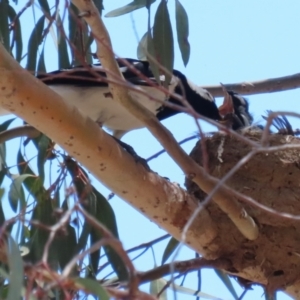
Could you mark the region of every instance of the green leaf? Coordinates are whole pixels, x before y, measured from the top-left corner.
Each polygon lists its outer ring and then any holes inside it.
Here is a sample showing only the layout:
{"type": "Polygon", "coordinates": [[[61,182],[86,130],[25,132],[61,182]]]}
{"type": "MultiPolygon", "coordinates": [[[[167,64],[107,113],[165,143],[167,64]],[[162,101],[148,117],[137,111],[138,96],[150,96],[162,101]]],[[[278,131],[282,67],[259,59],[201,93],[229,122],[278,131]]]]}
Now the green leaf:
{"type": "Polygon", "coordinates": [[[161,84],[158,63],[155,59],[156,56],[154,46],[153,39],[151,33],[151,31],[148,31],[147,38],[147,57],[153,74],[158,84],[161,84]]]}
{"type": "Polygon", "coordinates": [[[85,221],[83,225],[83,228],[75,250],[75,253],[79,253],[84,247],[86,247],[89,235],[90,235],[91,229],[91,225],[85,221]]]}
{"type": "Polygon", "coordinates": [[[18,246],[10,235],[8,235],[8,262],[10,270],[9,283],[9,289],[8,293],[7,300],[13,300],[20,299],[22,289],[23,285],[23,263],[18,246]]]}
{"type": "Polygon", "coordinates": [[[31,193],[35,198],[35,199],[39,201],[48,197],[46,190],[44,188],[42,183],[40,179],[32,170],[24,159],[20,151],[19,150],[17,158],[17,163],[18,169],[20,174],[28,174],[32,175],[24,180],[24,185],[30,194],[31,193]]]}
{"type": "Polygon", "coordinates": [[[215,273],[216,273],[223,283],[227,288],[228,290],[236,300],[239,299],[239,298],[234,288],[230,279],[229,275],[224,272],[224,271],[217,269],[215,269],[215,273]]]}
{"type": "MultiPolygon", "coordinates": [[[[178,292],[189,295],[194,296],[200,297],[205,299],[216,300],[221,300],[223,299],[205,293],[196,291],[197,290],[192,290],[192,289],[181,286],[174,283],[171,286],[170,284],[170,288],[178,292]]],[[[168,283],[165,279],[161,278],[160,280],[165,284],[169,284],[168,283]]]]}
{"type": "MultiPolygon", "coordinates": [[[[115,17],[129,13],[133,11],[147,6],[149,0],[136,0],[124,6],[117,9],[111,11],[104,16],[106,17],[115,17]]],[[[150,0],[150,5],[154,3],[157,0],[150,0]]]]}
{"type": "Polygon", "coordinates": [[[28,58],[27,62],[26,69],[30,71],[36,71],[37,54],[39,46],[44,38],[42,37],[44,26],[45,16],[42,16],[38,21],[35,27],[30,36],[28,44],[28,58]]]}
{"type": "Polygon", "coordinates": [[[17,176],[12,182],[9,190],[8,197],[12,209],[13,209],[15,213],[17,210],[19,199],[21,202],[21,206],[23,209],[26,205],[26,203],[24,193],[22,186],[23,181],[27,178],[33,176],[30,174],[24,174],[17,176]]]}
{"type": "Polygon", "coordinates": [[[44,45],[41,53],[39,57],[37,69],[37,73],[46,73],[46,69],[44,55],[44,45]]]}
{"type": "MultiPolygon", "coordinates": [[[[83,169],[79,167],[75,161],[68,157],[65,157],[65,163],[66,167],[71,176],[77,191],[78,199],[82,200],[86,199],[84,207],[88,212],[92,215],[102,224],[112,232],[117,239],[119,237],[118,232],[115,216],[113,210],[108,202],[105,197],[96,190],[93,186],[88,183],[88,175],[83,169]]],[[[128,279],[128,274],[127,269],[122,260],[116,252],[109,246],[104,246],[104,250],[111,265],[114,270],[118,276],[120,280],[124,280],[128,279]]],[[[102,236],[100,232],[95,230],[94,233],[95,235],[94,240],[101,240],[102,236]]],[[[81,236],[78,244],[82,245],[81,236]]],[[[86,235],[88,232],[89,227],[86,227],[86,235]]],[[[82,238],[84,241],[84,236],[82,238]]]]}
{"type": "Polygon", "coordinates": [[[20,62],[22,58],[23,44],[21,28],[20,22],[20,18],[17,18],[17,15],[13,7],[11,6],[9,6],[8,11],[8,15],[12,24],[13,33],[13,37],[15,44],[16,50],[15,55],[15,59],[19,62],[20,62]]]}
{"type": "MultiPolygon", "coordinates": [[[[101,248],[98,249],[90,254],[90,262],[92,270],[93,276],[96,276],[97,274],[99,263],[100,258],[101,248]]],[[[92,245],[98,241],[98,235],[95,229],[93,228],[90,235],[91,237],[91,245],[92,245]]]]}
{"type": "Polygon", "coordinates": [[[4,194],[4,191],[6,191],[2,188],[0,188],[0,226],[1,228],[4,223],[6,219],[5,218],[3,207],[2,202],[2,198],[4,194]]]}
{"type": "MultiPolygon", "coordinates": [[[[5,143],[1,144],[0,145],[0,170],[3,171],[6,163],[6,148],[5,143]]],[[[15,119],[15,117],[4,122],[0,125],[0,132],[6,131],[10,125],[15,119]]],[[[3,179],[2,177],[1,184],[3,179]]]]}
{"type": "Polygon", "coordinates": [[[70,225],[66,225],[66,234],[60,236],[55,238],[55,248],[58,254],[58,259],[61,269],[63,269],[72,258],[75,254],[75,250],[77,245],[75,229],[70,225]]]}
{"type": "MultiPolygon", "coordinates": [[[[34,224],[31,229],[30,248],[30,252],[28,256],[29,260],[34,263],[38,261],[43,257],[44,249],[49,237],[49,231],[45,228],[34,224]]],[[[54,215],[53,207],[52,206],[52,202],[50,198],[46,198],[38,202],[33,210],[32,216],[32,220],[39,222],[45,226],[50,226],[54,225],[57,221],[54,215]]],[[[48,262],[53,266],[57,265],[59,253],[62,249],[55,246],[55,242],[51,244],[49,249],[48,262]]]]}
{"type": "Polygon", "coordinates": [[[42,134],[37,138],[38,144],[37,142],[38,148],[37,167],[38,168],[39,176],[40,179],[43,184],[44,181],[45,174],[44,169],[44,165],[47,158],[48,152],[50,148],[50,146],[52,142],[46,135],[42,134]]]}
{"type": "Polygon", "coordinates": [[[155,57],[160,65],[167,69],[167,72],[161,70],[161,74],[165,75],[164,87],[167,87],[171,80],[173,70],[174,58],[174,45],[172,29],[166,0],[161,0],[156,13],[155,16],[153,30],[153,39],[154,47],[156,55],[155,57]]]}
{"type": "MultiPolygon", "coordinates": [[[[113,233],[116,238],[119,238],[118,233],[116,221],[114,213],[108,201],[93,187],[93,193],[96,197],[96,214],[94,211],[94,215],[99,222],[101,223],[113,233]]],[[[121,281],[128,279],[128,274],[127,269],[123,261],[114,249],[110,246],[104,246],[103,248],[112,267],[121,281]]],[[[95,237],[97,236],[99,241],[102,237],[102,234],[98,231],[95,230],[95,237]]],[[[93,214],[92,210],[93,205],[91,205],[91,209],[89,212],[93,214]]]]}
{"type": "Polygon", "coordinates": [[[87,278],[77,278],[73,279],[76,284],[80,286],[80,288],[84,290],[85,292],[89,292],[95,296],[97,296],[99,300],[109,300],[110,298],[105,289],[95,280],[87,278]]]}
{"type": "Polygon", "coordinates": [[[38,0],[39,3],[43,11],[44,14],[46,12],[49,16],[50,14],[50,10],[48,2],[48,0],[38,0]]]}
{"type": "Polygon", "coordinates": [[[139,42],[137,50],[137,58],[140,60],[147,60],[147,44],[148,36],[148,32],[146,32],[143,36],[139,42]]]}
{"type": "Polygon", "coordinates": [[[163,265],[168,259],[171,255],[176,249],[179,244],[179,241],[172,237],[171,238],[168,243],[166,247],[162,257],[162,261],[161,264],[163,265]]]}
{"type": "MultiPolygon", "coordinates": [[[[166,283],[165,281],[161,279],[159,279],[152,281],[150,284],[150,294],[156,297],[161,291],[164,287],[165,287],[166,283]]],[[[160,295],[158,299],[161,300],[167,300],[167,293],[165,289],[160,295]]]]}
{"type": "Polygon", "coordinates": [[[67,69],[71,66],[69,61],[68,50],[67,46],[66,37],[63,25],[60,17],[58,13],[57,16],[57,20],[56,18],[57,26],[57,31],[58,51],[58,63],[59,69],[67,69]]]}
{"type": "Polygon", "coordinates": [[[177,38],[183,62],[185,66],[186,66],[189,60],[190,54],[190,45],[188,39],[189,33],[189,29],[188,16],[184,8],[180,2],[179,0],[176,0],[176,20],[177,38]]]}
{"type": "Polygon", "coordinates": [[[0,0],[0,42],[3,43],[4,46],[9,53],[10,51],[10,47],[9,40],[10,42],[9,31],[9,23],[8,14],[9,4],[8,0],[0,0]]]}

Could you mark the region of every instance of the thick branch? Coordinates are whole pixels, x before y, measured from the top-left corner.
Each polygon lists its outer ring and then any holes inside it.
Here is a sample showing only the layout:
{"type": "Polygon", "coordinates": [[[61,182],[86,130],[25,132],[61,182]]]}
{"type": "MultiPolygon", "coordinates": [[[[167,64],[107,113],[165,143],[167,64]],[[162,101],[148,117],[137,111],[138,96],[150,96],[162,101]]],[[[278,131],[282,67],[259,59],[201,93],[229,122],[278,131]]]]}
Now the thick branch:
{"type": "MultiPolygon", "coordinates": [[[[193,180],[201,189],[207,193],[212,191],[218,181],[207,175],[205,171],[194,162],[183,150],[177,143],[173,136],[157,119],[153,114],[141,105],[131,99],[127,88],[122,86],[109,83],[110,89],[115,101],[119,101],[124,106],[137,118],[144,123],[149,130],[158,140],[161,143],[168,153],[181,168],[187,176],[193,180]]],[[[91,28],[97,44],[97,54],[103,66],[110,71],[107,75],[108,79],[124,79],[115,60],[109,35],[93,1],[73,0],[72,2],[76,5],[78,9],[85,13],[85,19],[91,28]]],[[[258,234],[258,229],[254,221],[245,211],[237,201],[233,199],[226,189],[221,188],[214,192],[213,199],[219,206],[230,218],[245,237],[252,240],[257,238],[258,234]]]]}
{"type": "MultiPolygon", "coordinates": [[[[126,200],[137,209],[176,238],[180,239],[182,228],[199,204],[183,190],[153,173],[146,171],[142,165],[136,163],[134,159],[126,152],[107,134],[90,119],[82,116],[76,108],[65,103],[61,97],[23,69],[19,65],[5,50],[0,43],[0,105],[17,115],[61,145],[67,152],[79,161],[97,177],[101,182],[118,195],[126,200]]],[[[199,217],[190,229],[186,242],[206,257],[215,257],[219,246],[211,243],[217,235],[214,224],[204,209],[199,217]]]]}
{"type": "Polygon", "coordinates": [[[12,139],[19,137],[23,137],[25,136],[29,138],[36,138],[42,133],[33,127],[29,125],[24,125],[26,126],[21,126],[10,129],[0,133],[0,144],[12,139]]]}
{"type": "MultiPolygon", "coordinates": [[[[238,83],[230,84],[223,84],[228,90],[232,90],[240,94],[245,95],[257,94],[266,93],[270,93],[282,91],[299,88],[300,86],[300,73],[298,73],[293,75],[281,77],[262,80],[247,82],[238,83]]],[[[223,97],[224,93],[221,85],[210,85],[206,86],[202,87],[206,89],[215,97],[223,97]]]]}

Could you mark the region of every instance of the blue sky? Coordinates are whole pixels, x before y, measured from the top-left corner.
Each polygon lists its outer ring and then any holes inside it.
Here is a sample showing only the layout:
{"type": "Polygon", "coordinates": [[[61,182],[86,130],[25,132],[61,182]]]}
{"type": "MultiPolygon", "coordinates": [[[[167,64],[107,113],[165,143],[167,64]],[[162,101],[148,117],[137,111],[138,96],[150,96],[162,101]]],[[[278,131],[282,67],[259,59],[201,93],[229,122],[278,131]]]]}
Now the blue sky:
{"type": "MultiPolygon", "coordinates": [[[[195,83],[201,85],[208,85],[222,83],[230,83],[265,79],[289,75],[299,72],[300,63],[299,58],[300,43],[299,36],[299,22],[300,1],[296,0],[281,1],[269,0],[260,1],[216,0],[181,0],[189,16],[191,53],[190,61],[185,69],[183,65],[178,47],[175,52],[175,68],[182,72],[195,83]]],[[[118,56],[136,58],[137,36],[142,37],[147,27],[147,14],[145,8],[130,14],[115,18],[106,18],[105,23],[110,34],[115,52],[118,56]]],[[[115,197],[111,201],[116,213],[120,235],[126,249],[165,234],[157,226],[132,208],[125,202],[115,197]]],[[[300,112],[300,90],[277,93],[249,96],[250,110],[254,117],[255,122],[263,123],[261,117],[267,109],[300,112]]],[[[122,139],[133,147],[145,159],[162,148],[146,129],[141,129],[128,134],[122,139]]],[[[150,163],[151,168],[156,172],[183,186],[184,178],[183,173],[165,153],[150,163]]],[[[194,121],[191,117],[181,114],[163,122],[172,132],[178,141],[195,133],[196,129],[194,121]]],[[[212,271],[206,270],[202,272],[203,291],[225,299],[233,299],[212,271]]],[[[45,53],[47,60],[47,70],[51,71],[57,69],[57,60],[53,50],[53,41],[48,37],[45,53]]],[[[144,257],[135,262],[138,270],[146,270],[153,267],[152,253],[148,252],[144,257]]],[[[123,0],[104,1],[105,13],[128,3],[123,0]]],[[[261,288],[255,288],[242,299],[264,299],[261,288]]],[[[30,9],[23,24],[23,34],[30,34],[32,19],[32,13],[30,9]]],[[[179,259],[189,259],[195,257],[193,252],[186,248],[180,252],[179,259]]],[[[184,286],[196,289],[196,276],[190,275],[184,286]]],[[[156,249],[158,265],[166,243],[162,243],[156,249]]],[[[172,20],[174,25],[174,1],[169,0],[168,4],[172,20]]],[[[184,149],[189,153],[195,144],[195,140],[184,145],[184,149]]],[[[109,195],[109,191],[102,187],[93,178],[93,182],[105,195],[109,195]]],[[[189,299],[194,299],[194,297],[178,294],[178,300],[189,299]]],[[[300,128],[299,121],[295,119],[290,119],[295,128],[300,128]]],[[[278,300],[291,299],[281,293],[278,300]]],[[[210,131],[214,128],[204,124],[204,129],[210,131]]],[[[39,15],[39,8],[35,6],[35,12],[39,15]]],[[[239,295],[242,290],[236,285],[239,295]]],[[[173,299],[173,294],[169,293],[169,299],[173,299]]],[[[155,12],[156,3],[152,8],[155,12]]],[[[222,99],[217,99],[219,104],[222,99]]]]}

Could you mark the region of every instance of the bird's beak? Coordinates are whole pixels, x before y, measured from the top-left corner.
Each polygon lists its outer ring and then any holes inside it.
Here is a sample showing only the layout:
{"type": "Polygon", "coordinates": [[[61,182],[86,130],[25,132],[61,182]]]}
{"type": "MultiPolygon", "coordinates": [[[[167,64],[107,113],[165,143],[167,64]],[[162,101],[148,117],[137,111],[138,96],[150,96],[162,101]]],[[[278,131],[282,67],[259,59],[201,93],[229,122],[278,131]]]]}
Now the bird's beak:
{"type": "Polygon", "coordinates": [[[231,95],[228,92],[225,86],[221,83],[222,88],[224,93],[224,97],[223,104],[218,108],[219,110],[220,115],[223,116],[223,117],[234,113],[234,109],[233,102],[231,95]]]}

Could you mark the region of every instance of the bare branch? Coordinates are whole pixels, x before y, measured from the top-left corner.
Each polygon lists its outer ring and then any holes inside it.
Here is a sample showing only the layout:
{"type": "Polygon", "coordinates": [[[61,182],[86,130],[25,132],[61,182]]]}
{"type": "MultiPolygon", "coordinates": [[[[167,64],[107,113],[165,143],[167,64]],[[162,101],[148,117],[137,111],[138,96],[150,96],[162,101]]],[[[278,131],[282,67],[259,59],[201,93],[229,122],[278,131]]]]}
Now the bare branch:
{"type": "Polygon", "coordinates": [[[193,259],[184,261],[174,262],[160,266],[145,272],[141,272],[137,273],[140,283],[144,283],[146,282],[155,280],[170,274],[173,272],[176,273],[185,273],[200,269],[204,267],[207,268],[230,269],[231,264],[228,260],[224,259],[218,259],[209,261],[203,258],[197,258],[193,259]]]}
{"type": "MultiPolygon", "coordinates": [[[[254,81],[240,82],[242,83],[224,84],[224,85],[228,90],[232,90],[240,94],[244,95],[248,95],[266,93],[271,93],[300,88],[300,73],[297,74],[281,77],[269,79],[254,81]]],[[[223,97],[224,93],[223,93],[221,85],[206,85],[201,87],[206,89],[215,97],[223,97]]]]}
{"type": "Polygon", "coordinates": [[[0,144],[12,139],[25,136],[29,138],[36,138],[42,133],[30,125],[26,125],[24,126],[16,127],[5,131],[0,133],[0,144]]]}

